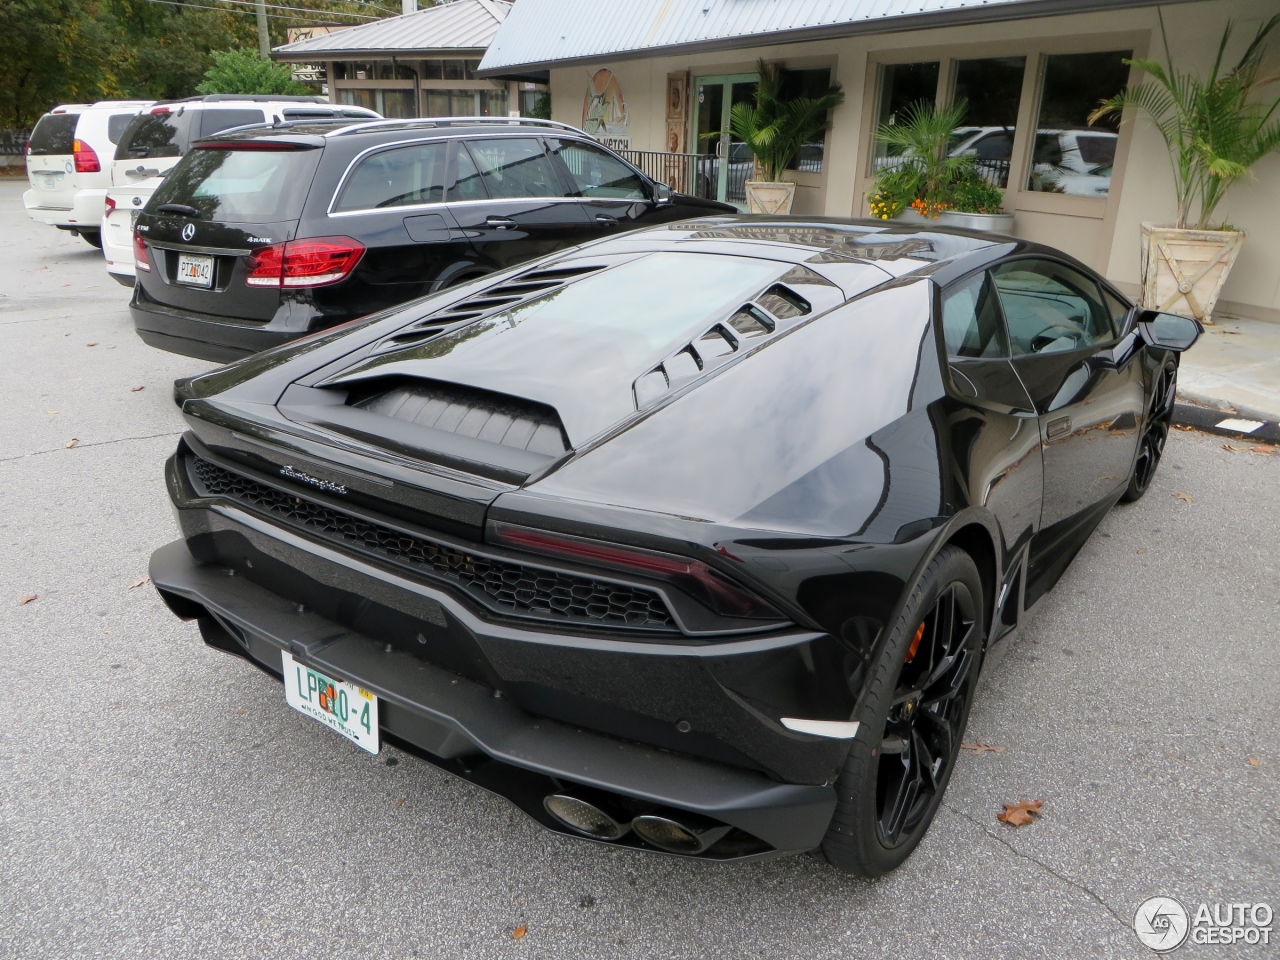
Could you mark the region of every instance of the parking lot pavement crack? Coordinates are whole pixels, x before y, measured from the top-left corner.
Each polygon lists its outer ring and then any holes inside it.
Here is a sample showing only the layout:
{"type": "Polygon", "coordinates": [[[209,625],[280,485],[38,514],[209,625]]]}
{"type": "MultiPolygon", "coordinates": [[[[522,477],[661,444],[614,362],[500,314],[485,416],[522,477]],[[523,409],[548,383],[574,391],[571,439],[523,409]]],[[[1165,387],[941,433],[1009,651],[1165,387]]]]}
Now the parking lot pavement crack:
{"type": "Polygon", "coordinates": [[[1127,931],[1132,929],[1131,923],[1125,920],[1118,914],[1096,893],[1084,883],[1062,874],[1044,862],[1018,849],[978,820],[963,812],[943,803],[941,809],[969,821],[991,839],[1002,845],[1017,857],[1031,863],[1061,882],[1083,893],[1101,907],[1127,931]]]}
{"type": "Polygon", "coordinates": [[[64,445],[59,447],[25,453],[9,457],[0,457],[0,463],[5,463],[51,453],[63,452],[69,449],[80,450],[88,448],[127,442],[138,441],[168,437],[176,437],[181,436],[183,431],[175,431],[149,435],[118,438],[93,442],[77,442],[74,447],[68,448],[64,445]]]}

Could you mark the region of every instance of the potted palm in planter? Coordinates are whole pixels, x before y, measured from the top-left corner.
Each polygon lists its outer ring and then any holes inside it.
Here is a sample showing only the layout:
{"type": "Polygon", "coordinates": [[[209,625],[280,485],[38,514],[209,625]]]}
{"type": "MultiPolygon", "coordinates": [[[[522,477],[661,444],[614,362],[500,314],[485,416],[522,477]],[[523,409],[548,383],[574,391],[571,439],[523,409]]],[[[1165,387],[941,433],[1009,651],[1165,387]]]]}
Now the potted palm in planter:
{"type": "Polygon", "coordinates": [[[949,151],[954,130],[963,123],[968,109],[966,100],[961,99],[942,109],[927,101],[919,101],[906,108],[900,122],[881,124],[876,138],[888,147],[889,155],[868,199],[871,214],[879,219],[935,220],[947,225],[1002,232],[1012,230],[1013,215],[1002,211],[1003,192],[984,179],[971,156],[952,156],[949,151]]]}
{"type": "Polygon", "coordinates": [[[763,179],[747,179],[745,186],[749,213],[789,214],[794,200],[795,182],[783,180],[785,170],[805,144],[811,142],[828,128],[830,111],[843,102],[844,94],[840,84],[832,84],[821,96],[784,99],[782,95],[783,69],[781,64],[770,64],[761,59],[758,64],[759,80],[754,103],[736,103],[730,111],[730,131],[751,150],[763,179]]]}
{"type": "Polygon", "coordinates": [[[1280,97],[1269,103],[1254,100],[1257,91],[1276,77],[1260,75],[1267,37],[1280,23],[1278,14],[1261,27],[1234,67],[1223,69],[1223,54],[1232,33],[1230,22],[1224,31],[1215,62],[1206,79],[1175,69],[1165,35],[1165,64],[1148,58],[1125,61],[1146,73],[1152,81],[1125,90],[1100,105],[1089,121],[1132,108],[1148,116],[1166,144],[1174,170],[1177,212],[1174,225],[1141,224],[1141,304],[1147,308],[1190,316],[1207,323],[1244,240],[1244,233],[1225,225],[1212,226],[1214,212],[1231,185],[1248,174],[1257,161],[1280,146],[1280,97]]]}

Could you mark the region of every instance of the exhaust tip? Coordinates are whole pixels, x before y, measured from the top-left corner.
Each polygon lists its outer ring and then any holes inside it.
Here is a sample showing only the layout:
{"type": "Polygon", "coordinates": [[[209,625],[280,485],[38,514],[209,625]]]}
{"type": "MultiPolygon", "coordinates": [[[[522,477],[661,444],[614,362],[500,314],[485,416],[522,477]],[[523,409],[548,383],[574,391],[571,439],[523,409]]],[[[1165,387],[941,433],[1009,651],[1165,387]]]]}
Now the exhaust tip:
{"type": "Polygon", "coordinates": [[[637,835],[647,842],[667,852],[685,855],[696,855],[705,851],[728,833],[732,827],[694,814],[674,814],[667,815],[652,813],[635,818],[631,825],[637,835]]]}
{"type": "Polygon", "coordinates": [[[578,797],[566,794],[553,794],[545,797],[543,803],[547,812],[560,823],[586,836],[600,840],[611,841],[619,839],[631,829],[631,825],[619,822],[595,805],[578,797]]]}

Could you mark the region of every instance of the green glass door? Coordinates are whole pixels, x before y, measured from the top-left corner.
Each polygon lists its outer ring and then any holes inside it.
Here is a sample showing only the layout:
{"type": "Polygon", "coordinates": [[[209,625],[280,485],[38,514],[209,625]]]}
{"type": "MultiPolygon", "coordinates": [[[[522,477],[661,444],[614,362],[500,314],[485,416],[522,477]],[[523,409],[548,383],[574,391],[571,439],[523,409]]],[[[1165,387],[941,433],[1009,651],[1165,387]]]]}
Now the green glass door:
{"type": "Polygon", "coordinates": [[[753,158],[746,146],[729,132],[730,113],[734,105],[754,101],[758,79],[757,74],[696,77],[694,84],[694,109],[695,151],[701,156],[697,163],[698,174],[695,186],[697,195],[733,204],[746,210],[745,184],[753,168],[753,158]]]}

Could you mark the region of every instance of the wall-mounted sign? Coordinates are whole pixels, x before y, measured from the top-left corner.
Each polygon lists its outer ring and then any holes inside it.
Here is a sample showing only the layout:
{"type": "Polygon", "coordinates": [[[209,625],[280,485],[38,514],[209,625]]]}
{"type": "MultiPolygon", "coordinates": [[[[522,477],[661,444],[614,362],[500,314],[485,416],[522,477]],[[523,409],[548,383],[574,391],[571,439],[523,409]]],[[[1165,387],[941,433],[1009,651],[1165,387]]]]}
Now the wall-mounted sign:
{"type": "Polygon", "coordinates": [[[627,109],[619,81],[609,69],[600,69],[590,77],[584,99],[582,115],[582,129],[613,149],[630,149],[627,109]]]}

